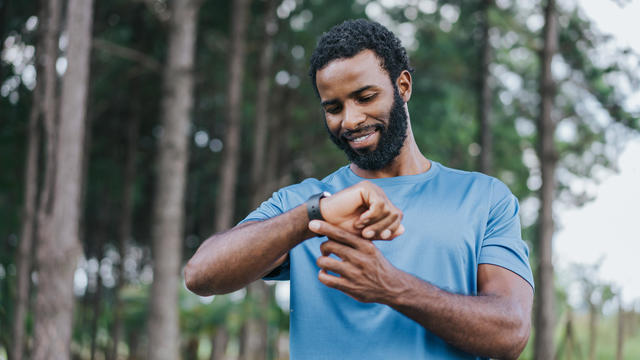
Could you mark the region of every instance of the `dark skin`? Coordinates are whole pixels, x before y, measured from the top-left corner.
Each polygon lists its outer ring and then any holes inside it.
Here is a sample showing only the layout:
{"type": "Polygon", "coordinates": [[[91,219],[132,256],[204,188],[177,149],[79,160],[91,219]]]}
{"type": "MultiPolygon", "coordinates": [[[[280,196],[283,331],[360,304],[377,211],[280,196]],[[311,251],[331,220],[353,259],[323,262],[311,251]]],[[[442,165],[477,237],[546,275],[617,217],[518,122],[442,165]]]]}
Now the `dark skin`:
{"type": "MultiPolygon", "coordinates": [[[[370,239],[391,240],[405,232],[401,224],[402,212],[392,204],[381,189],[372,183],[364,181],[322,200],[319,205],[325,221],[309,221],[304,204],[269,220],[244,224],[214,236],[204,242],[184,269],[187,288],[201,295],[227,293],[238,289],[263,276],[285,261],[288,251],[306,239],[320,233],[330,239],[321,245],[322,256],[316,260],[320,270],[317,278],[325,285],[339,290],[359,301],[385,304],[404,314],[454,346],[476,355],[504,359],[516,359],[528,341],[533,293],[531,286],[522,278],[509,270],[489,264],[479,264],[477,277],[478,295],[452,294],[396,268],[384,257],[370,239]],[[340,260],[329,258],[334,253],[340,260]]],[[[375,123],[388,124],[389,112],[393,102],[393,87],[388,75],[373,52],[366,50],[351,58],[334,60],[316,73],[316,81],[329,130],[338,136],[348,131],[354,132],[349,143],[355,150],[375,149],[380,135],[369,126],[375,123]]],[[[409,126],[405,141],[399,155],[385,168],[378,170],[364,170],[351,163],[351,169],[363,178],[376,178],[418,174],[429,170],[430,163],[419,150],[409,126]]],[[[395,82],[404,103],[409,101],[411,94],[411,74],[405,70],[395,82]]]]}

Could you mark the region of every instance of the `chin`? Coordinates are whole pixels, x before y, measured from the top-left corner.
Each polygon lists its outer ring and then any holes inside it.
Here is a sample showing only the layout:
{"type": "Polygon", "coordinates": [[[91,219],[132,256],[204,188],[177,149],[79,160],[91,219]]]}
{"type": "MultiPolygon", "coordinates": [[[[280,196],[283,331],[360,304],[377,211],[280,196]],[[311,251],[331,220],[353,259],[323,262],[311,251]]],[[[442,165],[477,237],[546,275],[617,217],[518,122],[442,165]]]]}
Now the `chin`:
{"type": "Polygon", "coordinates": [[[352,151],[353,151],[360,155],[365,155],[372,152],[376,150],[377,146],[376,145],[372,145],[370,146],[364,147],[356,149],[356,148],[351,147],[352,151]]]}

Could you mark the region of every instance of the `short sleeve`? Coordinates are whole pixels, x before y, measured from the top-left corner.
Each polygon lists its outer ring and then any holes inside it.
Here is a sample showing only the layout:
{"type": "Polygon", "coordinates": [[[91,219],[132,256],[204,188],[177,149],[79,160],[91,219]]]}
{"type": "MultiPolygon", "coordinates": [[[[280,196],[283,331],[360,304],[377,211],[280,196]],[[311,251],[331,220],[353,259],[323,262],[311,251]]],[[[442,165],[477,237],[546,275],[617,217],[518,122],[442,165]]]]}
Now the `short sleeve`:
{"type": "Polygon", "coordinates": [[[260,206],[246,216],[239,224],[251,221],[263,221],[280,215],[285,212],[283,203],[282,198],[282,194],[279,192],[274,192],[270,198],[262,203],[260,206]]]}
{"type": "Polygon", "coordinates": [[[519,207],[517,199],[501,181],[494,180],[492,184],[491,203],[481,250],[478,263],[496,265],[507,269],[522,277],[534,288],[533,276],[529,262],[529,250],[526,242],[522,240],[519,216],[519,207]]]}
{"type": "MultiPolygon", "coordinates": [[[[252,221],[263,221],[277,216],[282,214],[288,210],[283,203],[283,195],[281,190],[277,192],[274,192],[272,196],[261,204],[258,208],[253,211],[244,219],[239,224],[252,221]]],[[[264,280],[289,280],[290,276],[290,266],[289,255],[287,255],[285,262],[274,269],[270,273],[263,277],[264,280]]]]}

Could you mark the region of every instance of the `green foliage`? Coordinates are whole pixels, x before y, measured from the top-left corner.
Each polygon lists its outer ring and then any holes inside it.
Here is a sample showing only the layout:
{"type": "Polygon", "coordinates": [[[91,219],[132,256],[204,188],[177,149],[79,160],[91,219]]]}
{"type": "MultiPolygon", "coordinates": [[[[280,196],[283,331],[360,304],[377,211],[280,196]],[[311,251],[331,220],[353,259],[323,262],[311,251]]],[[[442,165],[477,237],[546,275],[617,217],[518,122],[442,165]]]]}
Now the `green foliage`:
{"type": "MultiPolygon", "coordinates": [[[[143,269],[151,264],[149,245],[156,140],[162,133],[159,123],[162,76],[161,69],[166,50],[167,28],[142,1],[119,0],[96,3],[92,59],[83,226],[83,244],[87,260],[116,250],[119,239],[128,124],[135,121],[139,131],[136,152],[133,227],[128,257],[132,268],[123,291],[125,334],[131,352],[143,341],[147,316],[148,286],[143,279],[143,269]]],[[[424,13],[415,5],[387,7],[378,4],[380,20],[397,32],[409,29],[414,37],[408,52],[415,71],[409,108],[416,141],[427,157],[449,166],[472,171],[476,169],[478,133],[478,88],[480,67],[479,2],[452,0],[438,2],[434,13],[424,13]],[[452,23],[439,10],[448,5],[458,15],[452,23]]],[[[558,126],[571,128],[572,137],[556,139],[560,158],[559,199],[579,205],[590,199],[590,194],[573,193],[568,183],[575,178],[592,177],[595,170],[614,166],[615,160],[610,133],[640,129],[639,117],[623,107],[626,94],[615,85],[624,81],[637,89],[638,69],[629,66],[636,55],[623,49],[606,64],[596,58],[598,47],[609,40],[597,34],[578,12],[560,9],[559,62],[567,70],[560,76],[556,101],[558,126]]],[[[279,2],[278,31],[275,35],[269,117],[276,124],[268,136],[278,150],[275,170],[288,184],[309,177],[321,178],[347,162],[343,154],[328,140],[318,99],[308,83],[307,62],[319,34],[343,20],[375,14],[376,1],[348,1],[306,0],[279,2]]],[[[494,158],[494,175],[504,181],[521,201],[537,196],[534,178],[539,177],[538,165],[525,161],[527,153],[535,152],[535,125],[539,109],[538,91],[540,32],[525,25],[529,17],[540,13],[539,5],[523,9],[515,2],[507,7],[493,6],[488,13],[491,26],[494,158]]],[[[213,232],[214,206],[222,157],[217,140],[224,138],[230,15],[230,2],[205,1],[200,11],[195,70],[195,101],[192,117],[192,140],[198,132],[207,136],[203,145],[191,141],[186,200],[184,255],[188,259],[200,243],[213,232]]],[[[0,62],[0,85],[18,81],[14,94],[0,97],[0,228],[0,343],[7,348],[15,281],[14,260],[20,227],[27,120],[31,105],[31,90],[20,80],[20,69],[4,61],[0,62]]],[[[209,303],[181,288],[180,297],[180,324],[185,343],[194,338],[206,338],[223,325],[236,337],[248,315],[266,317],[272,328],[286,330],[289,315],[272,302],[268,314],[258,314],[251,299],[233,300],[228,296],[217,296],[209,303]]],[[[240,220],[252,209],[249,171],[253,143],[258,56],[262,38],[263,1],[252,1],[247,48],[249,52],[244,85],[241,172],[237,190],[236,220],[240,220]]],[[[9,37],[23,45],[35,45],[35,32],[26,30],[26,19],[37,14],[36,1],[0,2],[2,47],[9,37]]],[[[92,308],[90,300],[96,289],[90,287],[78,300],[73,340],[82,348],[90,347],[92,308]]],[[[104,282],[98,324],[100,349],[107,349],[113,319],[115,299],[113,283],[104,282]]],[[[535,224],[523,230],[525,239],[534,239],[535,224]]],[[[119,258],[115,256],[105,270],[113,275],[119,258]]],[[[629,351],[635,355],[634,345],[629,341],[629,351]]],[[[85,269],[92,280],[98,275],[85,269]]]]}

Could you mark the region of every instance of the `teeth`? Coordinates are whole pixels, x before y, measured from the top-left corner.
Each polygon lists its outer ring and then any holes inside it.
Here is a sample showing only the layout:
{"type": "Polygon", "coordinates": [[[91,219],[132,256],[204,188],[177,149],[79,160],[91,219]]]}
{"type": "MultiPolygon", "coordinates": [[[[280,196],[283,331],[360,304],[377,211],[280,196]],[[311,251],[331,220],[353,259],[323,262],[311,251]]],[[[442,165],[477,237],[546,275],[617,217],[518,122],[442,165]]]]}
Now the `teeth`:
{"type": "Polygon", "coordinates": [[[356,142],[360,142],[364,140],[370,136],[372,134],[368,134],[363,136],[353,139],[355,140],[352,141],[356,142]]]}

